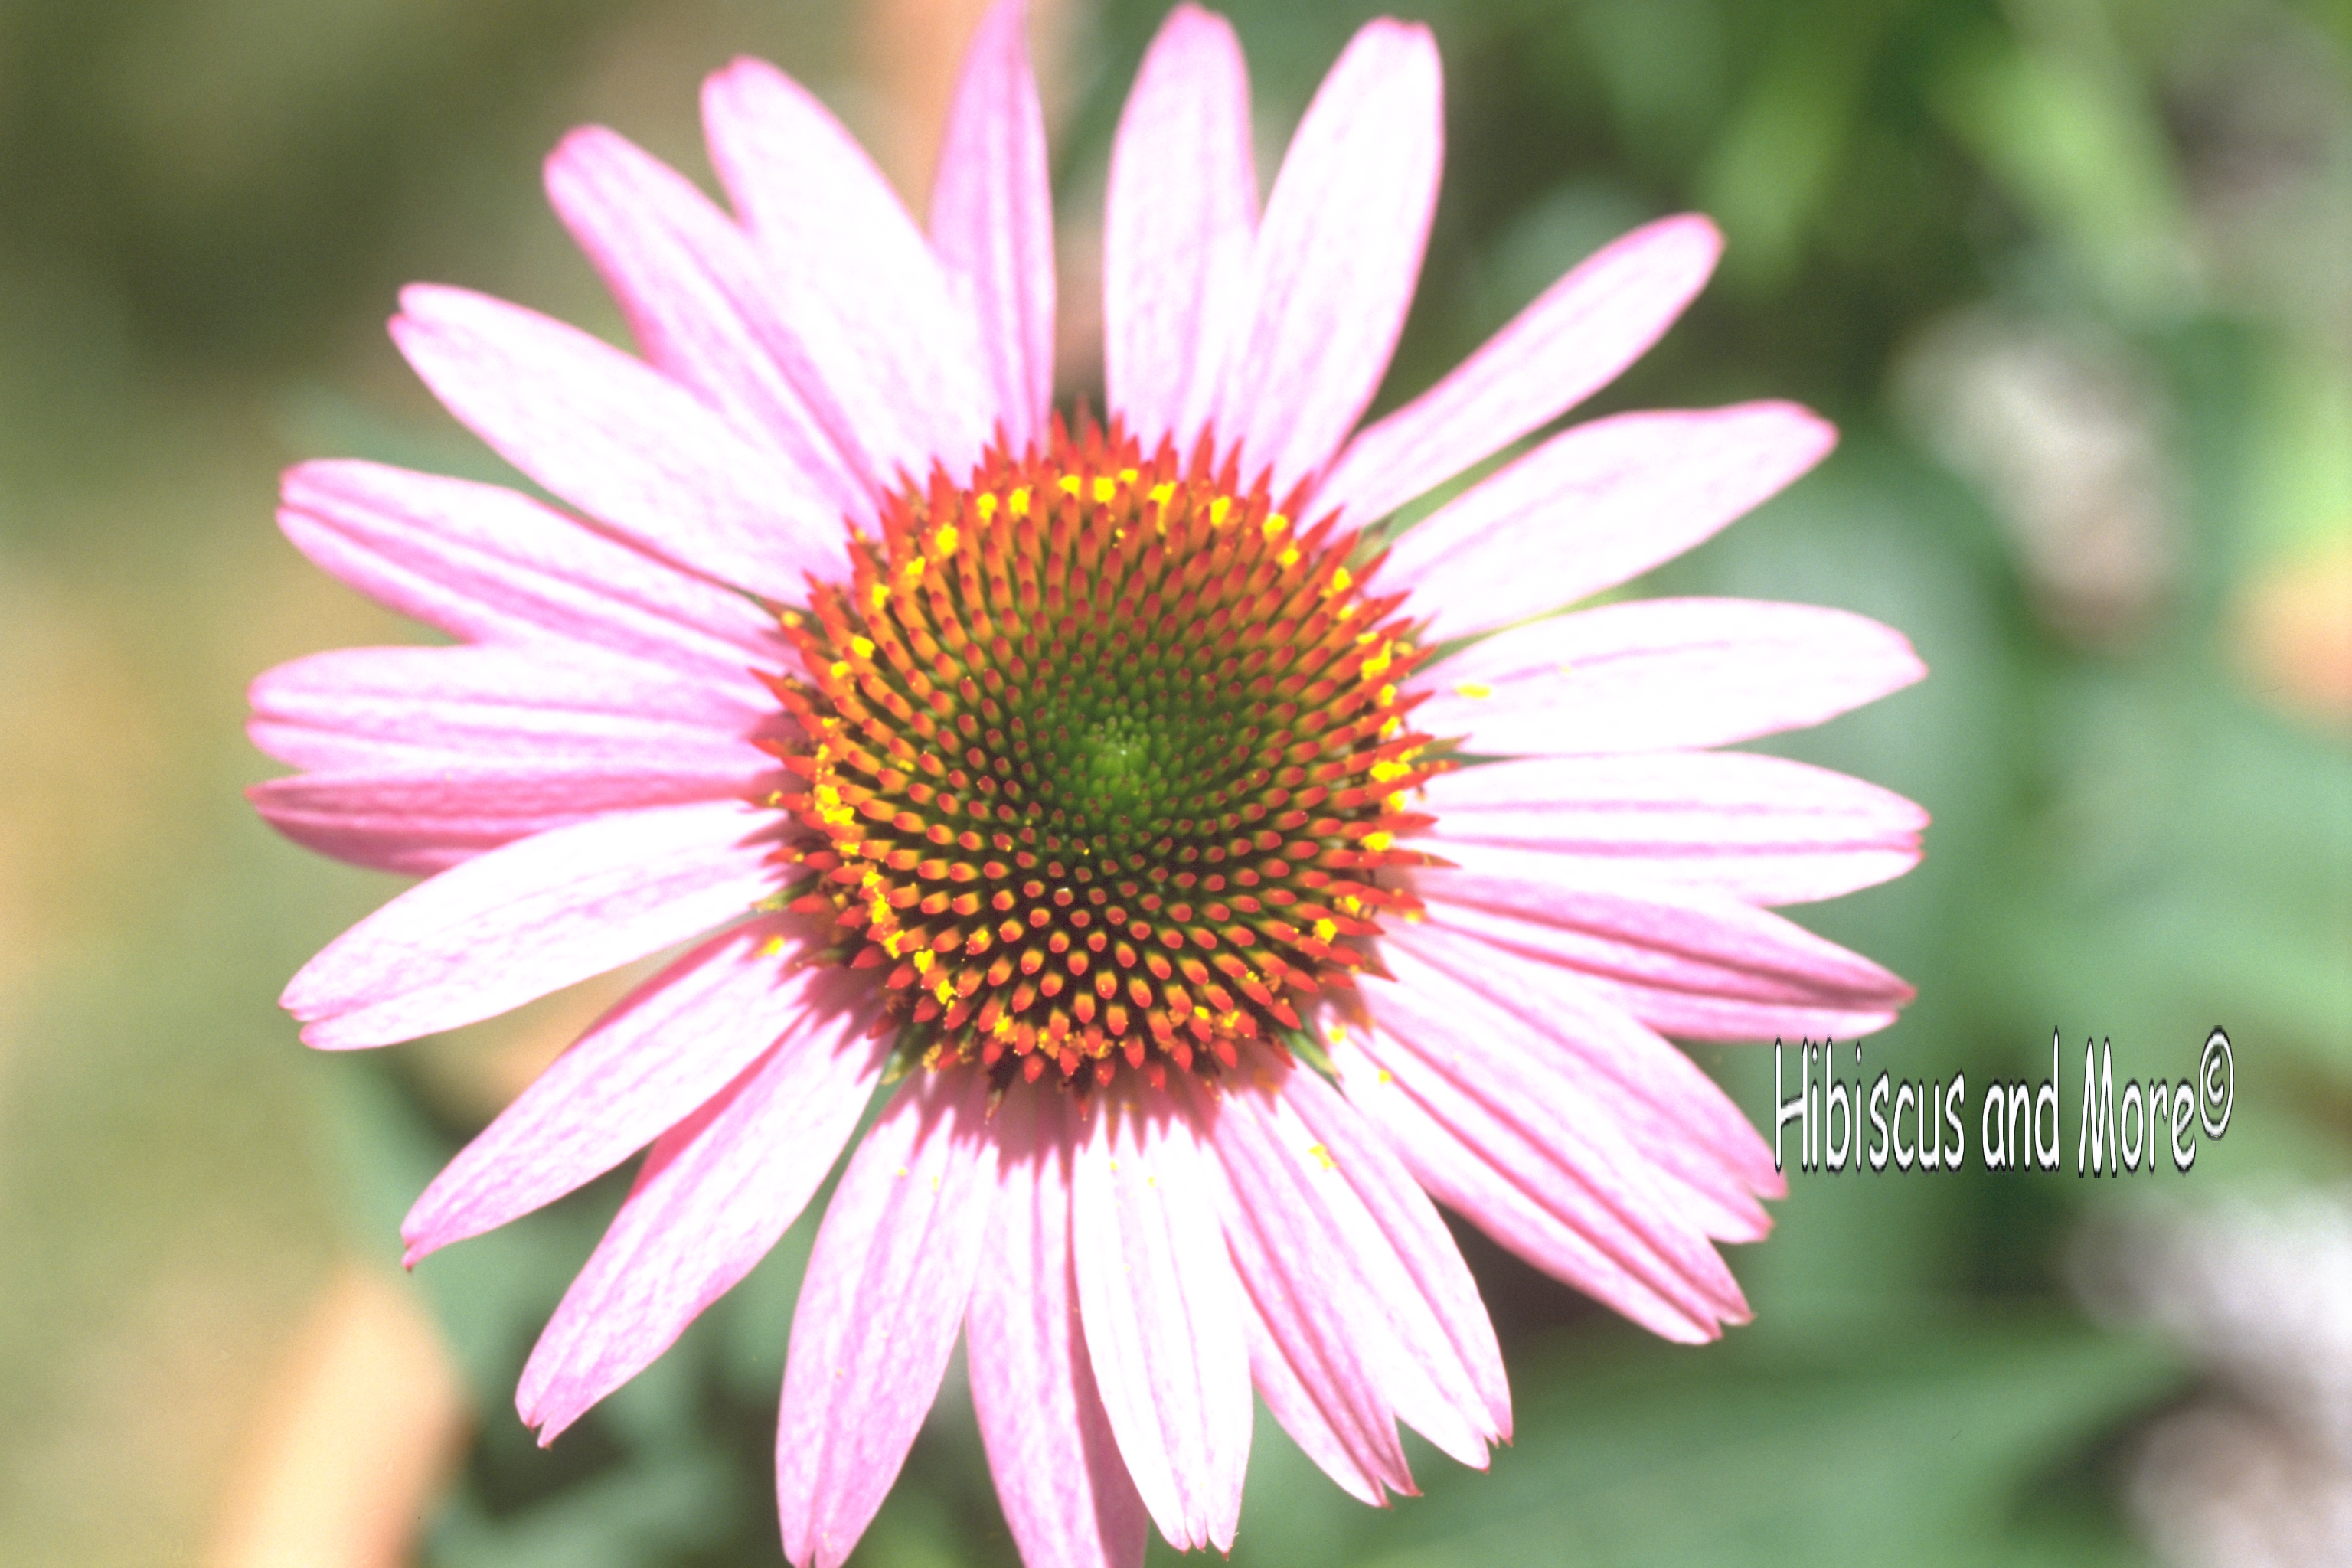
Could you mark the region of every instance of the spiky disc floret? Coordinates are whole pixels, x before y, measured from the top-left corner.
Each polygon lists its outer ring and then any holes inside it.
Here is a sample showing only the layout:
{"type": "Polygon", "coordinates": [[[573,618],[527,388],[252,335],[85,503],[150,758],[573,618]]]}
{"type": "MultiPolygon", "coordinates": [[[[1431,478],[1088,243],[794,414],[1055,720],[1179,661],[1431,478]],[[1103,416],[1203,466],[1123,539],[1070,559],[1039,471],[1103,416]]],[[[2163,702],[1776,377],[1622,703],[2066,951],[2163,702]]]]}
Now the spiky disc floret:
{"type": "Polygon", "coordinates": [[[893,1017],[929,1060],[976,1060],[1002,1074],[1107,1084],[1121,1064],[1162,1081],[1167,1065],[1209,1074],[1235,1061],[1236,1042],[1298,1028],[1298,1005],[1370,964],[1379,916],[1416,908],[1381,869],[1425,862],[1393,841],[1430,820],[1408,811],[1408,794],[1444,764],[1410,727],[1397,684],[1423,657],[1391,598],[1363,596],[1348,564],[1357,539],[1327,521],[1302,532],[1234,474],[1162,449],[1147,462],[1132,442],[1086,424],[1074,440],[1057,420],[1046,452],[1020,461],[993,451],[965,489],[940,475],[885,507],[881,537],[854,536],[852,581],[815,586],[809,612],[782,617],[810,677],[775,684],[806,739],[778,750],[799,784],[773,799],[807,829],[784,852],[817,874],[792,907],[833,915],[847,963],[886,968],[893,1017]]]}

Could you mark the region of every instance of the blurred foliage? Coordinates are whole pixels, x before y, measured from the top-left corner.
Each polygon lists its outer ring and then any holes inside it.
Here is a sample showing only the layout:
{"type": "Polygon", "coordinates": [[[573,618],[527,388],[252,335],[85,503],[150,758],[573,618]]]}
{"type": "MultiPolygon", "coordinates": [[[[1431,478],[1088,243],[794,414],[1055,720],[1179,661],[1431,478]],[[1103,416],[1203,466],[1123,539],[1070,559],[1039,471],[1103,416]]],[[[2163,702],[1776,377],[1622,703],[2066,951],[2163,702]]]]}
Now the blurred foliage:
{"type": "MultiPolygon", "coordinates": [[[[1433,0],[1449,92],[1447,179],[1423,283],[1383,405],[1422,388],[1598,243],[1654,215],[1702,207],[1730,240],[1721,277],[1658,350],[1580,413],[1790,395],[1836,418],[1844,446],[1819,474],[1643,586],[1837,604],[1902,627],[1934,671],[1924,686],[1772,748],[1898,788],[1936,815],[1917,872],[1800,916],[1906,974],[1921,998],[1866,1056],[1913,1078],[2041,1076],[2055,1028],[2072,1082],[2084,1035],[2113,1037],[2120,1069],[2183,1075],[2215,1022],[2238,1042],[2238,1116],[2190,1185],[2228,1189],[2344,1174],[2352,1145],[2352,801],[2346,720],[2292,713],[2246,647],[2249,594],[2352,531],[2352,95],[2343,7],[2257,0],[1433,0]],[[1968,402],[2137,433],[2144,490],[2065,502],[2067,474],[2021,470],[1954,410],[1968,402]],[[2067,530],[2125,545],[2098,618],[2035,563],[2092,557],[2067,530]],[[2129,395],[2018,404],[2017,366],[2046,362],[2129,395]]],[[[537,157],[571,121],[598,116],[693,168],[693,79],[740,47],[774,55],[860,117],[837,9],[766,0],[17,2],[0,10],[0,1557],[15,1563],[176,1561],[219,1480],[154,1434],[193,1399],[219,1427],[251,1399],[205,1381],[217,1345],[258,1361],[336,1247],[394,1252],[399,1214],[487,1111],[444,1083],[447,1049],[310,1060],[269,1001],[300,959],[393,887],[270,841],[233,795],[265,768],[236,738],[240,683],[268,663],[320,647],[413,635],[315,579],[267,533],[273,470],[290,457],[344,451],[483,473],[486,460],[408,385],[376,328],[403,279],[446,277],[616,331],[536,195],[537,157]]],[[[2187,1386],[2179,1362],[2081,1321],[2063,1282],[2068,1237],[2156,1185],[1989,1173],[1793,1178],[1774,1238],[1735,1257],[1759,1321],[1699,1352],[1654,1344],[1465,1232],[1514,1374],[1519,1436],[1483,1479],[1416,1449],[1426,1500],[1362,1510],[1262,1422],[1236,1562],[1250,1563],[2126,1562],[2137,1556],[2116,1498],[2136,1422],[2187,1386]]],[[[508,1414],[520,1361],[623,1191],[619,1177],[418,1269],[481,1415],[478,1436],[426,1553],[445,1568],[773,1563],[772,1410],[809,1222],[655,1367],[544,1453],[508,1414]]],[[[956,1377],[857,1561],[878,1565],[1013,1562],[956,1377]]],[[[1107,0],[1084,20],[1056,166],[1070,210],[1097,201],[1111,125],[1160,5],[1107,0]]],[[[1239,0],[1270,167],[1275,148],[1368,3],[1239,0]]],[[[1769,1126],[1769,1055],[1713,1047],[1695,1053],[1769,1126]]]]}

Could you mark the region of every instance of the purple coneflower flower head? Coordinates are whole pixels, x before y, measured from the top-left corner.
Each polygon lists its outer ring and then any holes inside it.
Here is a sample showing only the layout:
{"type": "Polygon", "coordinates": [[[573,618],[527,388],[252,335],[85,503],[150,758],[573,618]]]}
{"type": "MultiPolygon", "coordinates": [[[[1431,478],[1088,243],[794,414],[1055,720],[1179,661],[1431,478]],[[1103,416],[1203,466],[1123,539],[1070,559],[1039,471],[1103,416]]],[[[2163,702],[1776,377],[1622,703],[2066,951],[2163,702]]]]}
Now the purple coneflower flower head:
{"type": "Polygon", "coordinates": [[[410,289],[393,334],[443,403],[562,506],[493,487],[347,461],[292,469],[280,522],[318,564],[460,646],[342,650],[281,666],[254,686],[256,743],[301,772],[253,792],[272,824],[331,855],[426,878],[321,952],[284,997],[317,1047],[379,1047],[480,1019],[653,952],[687,951],[596,1023],[434,1181],[404,1227],[412,1259],[524,1215],[646,1150],[632,1192],[536,1346],[518,1401],[544,1442],[647,1364],[777,1241],[839,1159],[879,1085],[894,1085],[824,1215],[790,1337],[776,1466],[786,1555],[839,1564],[889,1489],[962,1334],[981,1429],[1013,1536],[1033,1565],[1138,1564],[1149,1521],[1179,1547],[1233,1542],[1255,1394],[1333,1480],[1370,1503],[1412,1489],[1397,1422],[1475,1466],[1511,1420],[1496,1336],[1433,1199],[1651,1331],[1696,1342],[1748,1312],[1714,1244],[1760,1237],[1782,1181],[1744,1115],[1668,1040],[1853,1036],[1885,1026],[1911,994],[1896,977],[1768,911],[1887,879],[1916,863],[1921,811],[1865,783],[1721,745],[1817,722],[1919,679],[1901,636],[1840,611],[1729,600],[1639,601],[1534,619],[1627,581],[1710,535],[1818,462],[1833,435],[1785,403],[1612,416],[1549,437],[1386,542],[1390,513],[1546,425],[1637,358],[1704,283],[1720,242],[1701,217],[1652,224],[1578,266],[1433,390],[1361,429],[1413,290],[1440,177],[1440,68],[1423,28],[1377,20],[1351,41],[1305,114],[1261,214],[1242,55],[1223,20],[1183,5],[1153,42],[1117,133],[1105,224],[1107,421],[1050,410],[1055,271],[1044,129],[1014,0],[981,25],[955,101],[925,234],[818,101],[768,66],[739,60],[707,84],[706,127],[731,214],[609,131],[576,132],[548,163],[553,204],[620,300],[642,358],[515,306],[449,288],[410,289]]]}

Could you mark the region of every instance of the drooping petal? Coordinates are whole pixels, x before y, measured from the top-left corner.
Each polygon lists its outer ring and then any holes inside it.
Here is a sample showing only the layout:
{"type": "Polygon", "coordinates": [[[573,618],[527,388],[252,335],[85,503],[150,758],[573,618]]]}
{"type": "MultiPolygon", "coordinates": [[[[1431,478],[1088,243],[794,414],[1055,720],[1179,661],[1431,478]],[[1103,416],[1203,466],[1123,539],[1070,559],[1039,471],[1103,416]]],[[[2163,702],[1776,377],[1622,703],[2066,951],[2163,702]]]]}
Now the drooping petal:
{"type": "MultiPolygon", "coordinates": [[[[1473,1390],[1486,1420],[1477,1423],[1489,1441],[1509,1442],[1513,1419],[1504,1366],[1490,1319],[1456,1244],[1429,1196],[1357,1108],[1318,1075],[1293,1070],[1281,1082],[1283,1105],[1321,1142],[1410,1278],[1409,1288],[1395,1292],[1433,1313],[1455,1364],[1473,1390]]],[[[1451,1373],[1437,1381],[1450,1385],[1451,1373]]]]}
{"type": "Polygon", "coordinates": [[[1214,421],[1220,439],[1240,444],[1244,481],[1270,468],[1276,500],[1327,466],[1377,391],[1399,337],[1415,285],[1435,204],[1443,147],[1442,81],[1435,45],[1426,28],[1379,18],[1360,29],[1326,78],[1303,116],[1273,188],[1253,251],[1244,321],[1227,363],[1214,421]]]}
{"type": "Polygon", "coordinates": [[[751,768],[698,772],[690,766],[627,768],[559,760],[395,765],[341,772],[316,771],[252,785],[247,796],[270,826],[295,842],[352,863],[409,876],[429,876],[504,844],[614,811],[698,801],[744,798],[752,786],[751,768]]]}
{"type": "Polygon", "coordinates": [[[584,644],[679,670],[758,703],[762,692],[745,667],[785,668],[791,656],[772,617],[750,601],[505,488],[351,460],[306,462],[287,471],[278,521],[291,542],[321,568],[389,607],[461,639],[514,644],[584,644]]]}
{"type": "MultiPolygon", "coordinates": [[[[1442,1320],[1358,1189],[1359,1177],[1301,1119],[1288,1096],[1299,1070],[1267,1060],[1255,1065],[1266,1081],[1233,1082],[1217,1104],[1209,1131],[1232,1198],[1224,1224],[1244,1282],[1283,1350],[1337,1429],[1372,1439],[1354,1446],[1364,1467],[1402,1491],[1406,1479],[1391,1423],[1401,1417],[1460,1462],[1483,1468],[1487,1442],[1500,1436],[1480,1387],[1486,1369],[1465,1365],[1442,1320]],[[1376,1463],[1393,1458],[1385,1473],[1376,1463]]],[[[1378,1141],[1360,1135],[1349,1153],[1360,1157],[1378,1141]]]]}
{"type": "Polygon", "coordinates": [[[483,1019],[691,937],[743,912],[776,889],[780,872],[771,861],[775,813],[732,801],[619,812],[489,850],[410,889],[352,928],[310,962],[289,984],[280,1004],[305,1024],[303,1039],[319,1048],[340,1049],[389,1044],[483,1019]]]}
{"type": "Polygon", "coordinates": [[[1338,508],[1358,526],[1379,519],[1553,419],[1612,381],[1660,338],[1704,284],[1722,249],[1720,233],[1705,216],[1685,215],[1647,225],[1607,246],[1568,272],[1431,390],[1359,433],[1317,490],[1316,509],[1338,508]]]}
{"type": "Polygon", "coordinates": [[[1113,146],[1105,208],[1104,254],[1105,369],[1108,404],[1149,455],[1165,437],[1189,457],[1218,388],[1230,322],[1244,296],[1258,202],[1247,72],[1238,42],[1225,19],[1184,3],[1171,13],[1155,37],[1127,100],[1113,146]]]}
{"type": "Polygon", "coordinates": [[[345,648],[310,655],[267,671],[251,684],[249,732],[257,749],[291,765],[340,770],[488,762],[608,766],[619,772],[677,770],[748,778],[766,764],[747,737],[774,713],[753,706],[736,689],[709,684],[656,667],[588,651],[479,647],[345,648]]]}
{"type": "Polygon", "coordinates": [[[806,602],[805,574],[841,577],[846,564],[838,514],[780,453],[740,434],[720,415],[662,374],[576,329],[508,303],[460,289],[418,285],[404,289],[392,335],[411,364],[446,407],[496,451],[552,493],[667,561],[784,605],[806,602]]]}
{"type": "Polygon", "coordinates": [[[1432,697],[1415,714],[1416,726],[1436,735],[1466,737],[1465,751],[1490,755],[1570,755],[1717,746],[1813,725],[1910,685],[1927,673],[1906,637],[1887,626],[1849,612],[1804,605],[1696,598],[1616,603],[1502,631],[1447,658],[1423,679],[1432,697]]]}
{"type": "Polygon", "coordinates": [[[1190,1124],[1162,1100],[1144,1106],[1100,1094],[1075,1159],[1072,1246],[1091,1366],[1122,1457],[1149,1512],[1169,1542],[1181,1550],[1207,1543],[1229,1550],[1237,1519],[1252,1420],[1241,1289],[1217,1222],[1215,1187],[1190,1124]]]}
{"type": "Polygon", "coordinates": [[[972,1288],[999,1194],[997,1140],[987,1123],[988,1078],[969,1068],[913,1074],[852,1157],[819,1230],[792,1328],[777,1442],[777,1479],[785,1554],[798,1568],[837,1568],[854,1548],[895,1479],[943,1377],[972,1288]]]}
{"type": "Polygon", "coordinates": [[[445,1167],[410,1210],[401,1227],[409,1268],[442,1247],[498,1227],[579,1187],[614,1166],[702,1107],[782,1037],[815,1027],[814,1012],[829,1003],[815,969],[806,967],[803,943],[778,918],[766,916],[713,938],[667,968],[603,1016],[445,1167]]]}
{"type": "Polygon", "coordinates": [[[1399,982],[1366,984],[1373,1028],[1351,1032],[1332,1052],[1351,1099],[1384,1128],[1422,1184],[1530,1261],[1664,1337],[1691,1343],[1717,1337],[1721,1321],[1746,1321],[1747,1311],[1736,1283],[1692,1217],[1672,1204],[1652,1167],[1612,1124],[1579,1098],[1539,1099],[1559,1087],[1530,1068],[1525,1054],[1502,1048],[1512,1022],[1475,993],[1391,950],[1399,982]]]}
{"type": "Polygon", "coordinates": [[[1643,893],[1570,887],[1481,872],[1423,868],[1412,873],[1416,889],[1428,902],[1428,921],[1478,937],[1507,951],[1579,971],[1644,1024],[1664,1034],[1701,1040],[1853,1037],[1885,1027],[1913,995],[1910,986],[1872,962],[1813,935],[1778,915],[1730,900],[1663,889],[1643,893]]]}
{"type": "Polygon", "coordinates": [[[1055,286],[1053,219],[1043,112],[1025,41],[1026,0],[997,0],[972,34],[950,114],[930,201],[931,244],[971,312],[1008,446],[1015,453],[1044,438],[1053,387],[1055,286]]]}
{"type": "Polygon", "coordinates": [[[706,1309],[762,1258],[809,1202],[855,1128],[882,1065],[883,1048],[869,1034],[870,1007],[838,970],[822,974],[783,1037],[654,1144],[626,1201],[538,1341],[518,1388],[518,1411],[545,1446],[598,1401],[650,1364],[706,1309]]]}
{"type": "Polygon", "coordinates": [[[768,269],[780,316],[793,325],[828,399],[866,445],[877,474],[923,479],[935,458],[961,482],[988,437],[995,406],[971,314],[955,298],[939,259],[877,168],[834,116],[805,89],[764,62],[740,58],[706,81],[702,106],[712,163],[768,269]]]}
{"type": "Polygon", "coordinates": [[[1439,775],[1425,786],[1427,804],[1438,821],[1427,831],[1428,847],[1466,870],[1559,885],[1685,889],[1771,905],[1827,899],[1898,876],[1916,863],[1927,813],[1899,795],[1846,775],[1788,760],[1748,753],[1676,751],[1597,757],[1554,757],[1493,763],[1439,775]]]}
{"type": "Polygon", "coordinates": [[[1824,457],[1836,439],[1832,427],[1793,404],[1757,403],[1705,411],[1664,411],[1622,415],[1572,427],[1463,493],[1399,538],[1380,576],[1384,586],[1412,589],[1414,605],[1433,616],[1429,637],[1437,640],[1485,630],[1574,603],[1679,555],[1781,489],[1824,457]]]}
{"type": "Polygon", "coordinates": [[[1002,1194],[966,1318],[967,1357],[975,1413],[1004,1515],[1024,1563],[1034,1568],[1140,1568],[1150,1522],[1108,1424],[1087,1352],[1071,1255],[1071,1147],[1076,1137],[1066,1095],[1049,1089],[1040,1092],[1013,1091],[1000,1104],[992,1124],[999,1142],[1002,1194]]]}
{"type": "Polygon", "coordinates": [[[1782,1196],[1786,1186],[1765,1143],[1738,1106],[1678,1048],[1637,1022],[1575,972],[1507,952],[1440,927],[1425,924],[1394,933],[1384,952],[1405,952],[1417,974],[1443,971],[1448,981],[1431,981],[1442,994],[1450,983],[1473,988],[1517,1026],[1495,1037],[1495,1050],[1521,1060],[1521,1069],[1558,1084],[1547,1096],[1588,1101],[1652,1162],[1707,1236],[1722,1240],[1755,1240],[1770,1224],[1756,1198],[1782,1196]]]}
{"type": "Polygon", "coordinates": [[[1239,1148],[1216,1152],[1224,1180],[1223,1220],[1226,1240],[1243,1287],[1253,1382],[1279,1423],[1338,1486],[1370,1505],[1383,1506],[1390,1491],[1416,1494],[1397,1431],[1395,1412],[1379,1386],[1373,1359],[1408,1353],[1385,1333],[1367,1342],[1351,1335],[1350,1315],[1338,1299],[1364,1289],[1341,1247],[1314,1226],[1314,1213],[1299,1216],[1293,1234],[1268,1235],[1282,1203],[1296,1196],[1278,1170],[1274,1183],[1252,1180],[1255,1140],[1246,1131],[1222,1135],[1239,1148]]]}

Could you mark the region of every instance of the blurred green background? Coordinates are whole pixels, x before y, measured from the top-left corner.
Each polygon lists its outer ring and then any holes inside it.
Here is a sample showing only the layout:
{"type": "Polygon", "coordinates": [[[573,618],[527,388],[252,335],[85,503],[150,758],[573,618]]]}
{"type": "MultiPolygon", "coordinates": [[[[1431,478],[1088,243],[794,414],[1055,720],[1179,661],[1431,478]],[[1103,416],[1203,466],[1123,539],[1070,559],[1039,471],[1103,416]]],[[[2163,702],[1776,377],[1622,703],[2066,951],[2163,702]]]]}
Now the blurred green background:
{"type": "MultiPolygon", "coordinates": [[[[2045,1074],[2053,1027],[2075,1083],[2084,1036],[2112,1037],[2119,1073],[2186,1076],[2216,1023],[2236,1042],[2236,1116],[2189,1176],[1796,1175],[1769,1242],[1735,1250],[1758,1321],[1700,1352],[1658,1345],[1471,1237],[1465,1239],[1507,1343],[1519,1434],[1482,1478],[1417,1449],[1425,1499],[1377,1513],[1348,1501],[1262,1421],[1235,1562],[1255,1564],[2352,1562],[2352,33],[2344,6],[2243,0],[1431,0],[1448,78],[1448,174],[1423,283],[1383,405],[1421,389],[1574,260],[1640,220],[1699,207],[1729,238],[1719,278],[1663,346],[1582,413],[1784,395],[1835,418],[1845,440],[1819,474],[1643,587],[1820,601],[1880,616],[1916,640],[1931,680],[1780,748],[1910,794],[1936,815],[1917,872],[1798,917],[1912,979],[1920,999],[1867,1057],[1912,1079],[2045,1074]]],[[[397,887],[276,841],[237,793],[268,770],[240,732],[244,682],[301,652],[416,635],[301,563],[270,526],[277,470],[297,458],[352,453],[482,475],[498,469],[413,384],[380,330],[400,282],[422,277],[484,288],[619,337],[618,320],[539,198],[538,160],[568,125],[600,119],[707,180],[694,116],[699,76],[748,49],[809,80],[917,191],[971,0],[11,0],[0,23],[0,1563],[705,1565],[773,1563],[772,1410],[806,1226],[648,1374],[542,1455],[510,1415],[520,1359],[620,1194],[614,1180],[419,1270],[423,1317],[389,1270],[399,1215],[436,1165],[613,992],[610,984],[366,1061],[309,1056],[273,998],[305,957],[397,887]],[[271,1548],[289,1510],[331,1515],[340,1496],[391,1516],[271,1548]]],[[[1066,395],[1098,382],[1094,247],[1108,137],[1159,4],[1065,0],[1039,16],[1063,222],[1066,395]]],[[[917,1565],[1013,1562],[955,1377],[857,1563],[917,1565]]],[[[1267,172],[1312,87],[1369,4],[1240,0],[1267,172]]],[[[1699,1058],[1769,1127],[1769,1052],[1710,1047],[1699,1058]]]]}

